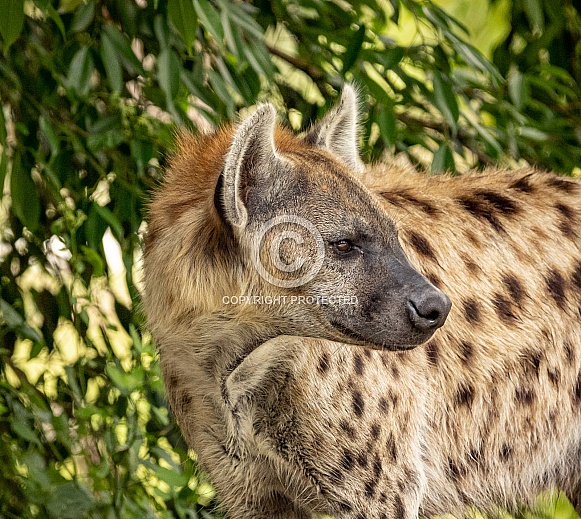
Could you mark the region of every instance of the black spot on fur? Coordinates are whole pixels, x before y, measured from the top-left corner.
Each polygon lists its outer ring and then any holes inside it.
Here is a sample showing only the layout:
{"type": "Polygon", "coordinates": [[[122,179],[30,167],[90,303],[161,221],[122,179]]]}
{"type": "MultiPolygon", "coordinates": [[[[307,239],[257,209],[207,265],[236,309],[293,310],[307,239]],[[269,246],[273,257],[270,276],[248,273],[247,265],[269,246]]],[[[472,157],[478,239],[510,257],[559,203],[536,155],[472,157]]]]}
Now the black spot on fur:
{"type": "Polygon", "coordinates": [[[542,359],[542,353],[539,351],[530,351],[526,358],[527,366],[527,370],[538,377],[540,373],[540,367],[542,359]]]}
{"type": "Polygon", "coordinates": [[[380,397],[379,402],[379,409],[382,414],[388,414],[389,409],[389,405],[387,401],[384,397],[380,397]]]}
{"type": "Polygon", "coordinates": [[[439,209],[426,200],[424,199],[420,199],[416,197],[406,193],[402,193],[401,197],[417,207],[426,214],[430,216],[436,216],[440,212],[439,209]]]}
{"type": "Polygon", "coordinates": [[[470,229],[464,229],[464,233],[469,242],[478,250],[482,248],[482,244],[478,236],[470,229]]]}
{"type": "Polygon", "coordinates": [[[525,296],[525,291],[522,284],[516,276],[512,274],[504,274],[502,281],[513,301],[517,304],[519,304],[525,296]]]}
{"type": "Polygon", "coordinates": [[[546,278],[545,278],[547,290],[559,308],[562,309],[564,308],[566,302],[565,293],[565,284],[563,276],[556,270],[552,268],[547,274],[546,278]]]}
{"type": "Polygon", "coordinates": [[[400,373],[398,368],[396,364],[392,364],[391,367],[391,372],[394,379],[397,380],[400,378],[400,373]]]}
{"type": "Polygon", "coordinates": [[[478,447],[480,448],[476,448],[470,449],[470,450],[467,455],[467,461],[469,462],[473,462],[478,464],[482,464],[484,460],[484,455],[482,446],[478,447]]]}
{"type": "Polygon", "coordinates": [[[353,404],[352,402],[354,413],[355,413],[357,417],[361,418],[363,414],[365,406],[365,404],[363,398],[359,390],[355,390],[352,392],[353,404]]]}
{"type": "Polygon", "coordinates": [[[425,276],[430,282],[431,283],[438,288],[442,289],[443,287],[443,283],[439,276],[433,273],[426,273],[425,276]]]}
{"type": "Polygon", "coordinates": [[[373,424],[370,430],[370,435],[372,439],[372,440],[376,441],[378,439],[381,429],[380,425],[377,422],[373,424]]]}
{"type": "Polygon", "coordinates": [[[572,276],[572,280],[573,284],[577,289],[581,290],[581,261],[579,262],[578,262],[573,272],[572,276]]]}
{"type": "Polygon", "coordinates": [[[439,346],[436,340],[432,340],[427,344],[426,348],[426,352],[429,363],[433,366],[437,366],[439,362],[439,346]]]}
{"type": "Polygon", "coordinates": [[[496,215],[497,211],[488,203],[480,198],[474,196],[472,197],[462,197],[458,199],[458,203],[475,218],[486,221],[497,231],[504,231],[502,224],[496,215]]]}
{"type": "Polygon", "coordinates": [[[560,382],[560,371],[556,368],[553,369],[549,369],[548,368],[547,373],[549,380],[554,386],[558,386],[560,382]]]}
{"type": "Polygon", "coordinates": [[[190,407],[192,402],[193,397],[192,396],[190,392],[186,390],[182,392],[181,405],[182,409],[190,407]]]}
{"type": "Polygon", "coordinates": [[[320,357],[319,361],[318,368],[319,373],[323,375],[327,373],[330,367],[330,359],[328,354],[327,353],[323,353],[320,357]]]}
{"type": "Polygon", "coordinates": [[[530,179],[530,173],[529,175],[522,177],[510,185],[511,188],[524,193],[531,193],[535,191],[535,187],[531,184],[530,179]]]}
{"type": "Polygon", "coordinates": [[[397,450],[397,446],[394,438],[392,434],[390,434],[388,438],[387,445],[387,452],[388,452],[391,459],[394,463],[397,461],[398,454],[397,450]]]}
{"type": "Polygon", "coordinates": [[[469,342],[465,341],[461,341],[460,345],[461,355],[461,360],[464,365],[469,365],[473,356],[474,352],[473,345],[469,342]]]}
{"type": "Polygon", "coordinates": [[[363,468],[367,468],[368,464],[367,452],[362,452],[357,455],[357,463],[363,468]]]}
{"type": "Polygon", "coordinates": [[[375,458],[373,464],[373,472],[376,479],[381,475],[382,471],[382,464],[381,459],[377,453],[376,452],[375,458]]]}
{"type": "Polygon", "coordinates": [[[401,497],[397,494],[394,497],[394,513],[393,517],[399,518],[403,518],[406,517],[405,510],[401,497]]]}
{"type": "Polygon", "coordinates": [[[580,373],[577,378],[576,382],[573,389],[573,398],[574,404],[578,406],[581,405],[581,373],[580,373]]]}
{"type": "Polygon", "coordinates": [[[410,244],[414,249],[417,253],[426,258],[434,261],[436,260],[436,256],[434,251],[429,243],[426,238],[414,231],[408,231],[408,235],[410,244]]]}
{"type": "Polygon", "coordinates": [[[466,256],[465,255],[462,259],[467,269],[471,274],[476,275],[480,272],[480,268],[477,263],[470,258],[466,256]]]}
{"type": "Polygon", "coordinates": [[[354,365],[355,373],[360,377],[363,373],[364,367],[364,363],[363,359],[360,354],[355,354],[354,359],[354,365]]]}
{"type": "Polygon", "coordinates": [[[474,388],[471,384],[467,383],[468,384],[460,384],[456,390],[455,399],[455,403],[458,407],[463,405],[469,408],[471,407],[474,399],[474,388]]]}
{"type": "Polygon", "coordinates": [[[464,314],[467,321],[471,324],[477,324],[480,320],[480,305],[475,299],[469,299],[464,302],[464,314]]]}
{"type": "Polygon", "coordinates": [[[376,486],[376,482],[372,480],[369,480],[365,483],[364,490],[367,497],[372,498],[375,494],[376,486]]]}
{"type": "Polygon", "coordinates": [[[386,191],[380,193],[380,196],[384,198],[387,202],[397,207],[402,207],[404,206],[404,202],[400,196],[400,194],[392,192],[386,191]]]}
{"type": "Polygon", "coordinates": [[[349,439],[354,440],[356,436],[356,432],[354,428],[346,421],[342,420],[339,425],[341,429],[349,439]]]}
{"type": "Polygon", "coordinates": [[[335,468],[331,468],[329,471],[329,476],[334,483],[337,484],[341,482],[343,480],[344,476],[342,472],[339,469],[335,468]]]}
{"type": "Polygon", "coordinates": [[[566,193],[572,193],[578,191],[579,185],[573,181],[566,180],[557,176],[553,176],[555,177],[550,177],[547,181],[548,185],[566,193]]]}
{"type": "Polygon", "coordinates": [[[499,318],[507,324],[511,324],[516,318],[511,302],[502,294],[496,293],[493,298],[492,302],[499,318]]]}
{"type": "Polygon", "coordinates": [[[559,203],[555,205],[555,208],[560,214],[562,216],[568,220],[571,220],[575,218],[575,214],[574,210],[570,207],[564,204],[560,203],[559,203]]]}
{"type": "Polygon", "coordinates": [[[526,387],[520,387],[515,390],[515,397],[516,401],[523,405],[530,405],[534,402],[535,396],[533,389],[526,387]]]}
{"type": "Polygon", "coordinates": [[[497,192],[484,190],[486,191],[479,191],[475,192],[475,196],[481,197],[481,198],[489,203],[495,209],[505,215],[512,215],[518,213],[520,209],[515,201],[497,192]]]}
{"type": "Polygon", "coordinates": [[[502,460],[507,461],[511,458],[512,452],[512,447],[504,442],[500,450],[500,456],[502,460]]]}
{"type": "Polygon", "coordinates": [[[354,468],[355,464],[355,458],[352,452],[348,449],[344,450],[341,462],[342,467],[346,470],[351,470],[354,468]]]}
{"type": "Polygon", "coordinates": [[[566,358],[569,364],[573,364],[575,360],[574,350],[570,341],[565,341],[564,346],[564,350],[566,358]]]}
{"type": "Polygon", "coordinates": [[[464,469],[459,465],[451,458],[449,456],[448,461],[448,477],[453,481],[457,481],[462,478],[465,473],[465,469],[464,469]]]}
{"type": "Polygon", "coordinates": [[[571,239],[577,238],[577,233],[570,220],[564,219],[566,218],[562,218],[558,223],[558,227],[560,231],[566,238],[571,239]]]}
{"type": "Polygon", "coordinates": [[[351,512],[352,510],[352,506],[347,503],[343,502],[339,502],[338,505],[339,509],[342,511],[347,512],[351,512]]]}

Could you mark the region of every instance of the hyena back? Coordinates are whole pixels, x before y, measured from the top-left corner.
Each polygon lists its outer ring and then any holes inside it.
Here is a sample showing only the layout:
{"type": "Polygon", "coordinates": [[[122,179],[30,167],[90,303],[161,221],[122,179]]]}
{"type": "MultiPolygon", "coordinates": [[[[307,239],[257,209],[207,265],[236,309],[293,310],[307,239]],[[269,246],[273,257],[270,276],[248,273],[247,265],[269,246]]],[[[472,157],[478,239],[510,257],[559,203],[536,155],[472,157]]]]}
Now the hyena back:
{"type": "MultiPolygon", "coordinates": [[[[264,106],[240,126],[202,137],[183,137],[164,184],[152,200],[145,254],[145,310],[158,346],[169,402],[187,439],[210,476],[229,518],[300,519],[323,512],[341,519],[407,518],[463,511],[472,506],[490,510],[530,503],[541,490],[560,488],[578,505],[581,497],[581,249],[581,185],[577,181],[531,171],[490,171],[455,177],[430,177],[385,164],[363,169],[356,149],[357,103],[353,90],[346,86],[341,103],[301,140],[273,125],[273,110],[264,106]],[[315,226],[322,237],[326,255],[315,277],[295,287],[283,273],[281,287],[265,282],[253,266],[250,235],[282,215],[297,216],[315,226]],[[340,292],[357,296],[354,306],[269,304],[226,305],[223,297],[272,295],[278,303],[291,296],[319,297],[340,292]]],[[[295,243],[313,247],[305,235],[279,244],[280,259],[289,266],[300,252],[295,243]]],[[[287,219],[285,231],[297,233],[287,219]]]]}

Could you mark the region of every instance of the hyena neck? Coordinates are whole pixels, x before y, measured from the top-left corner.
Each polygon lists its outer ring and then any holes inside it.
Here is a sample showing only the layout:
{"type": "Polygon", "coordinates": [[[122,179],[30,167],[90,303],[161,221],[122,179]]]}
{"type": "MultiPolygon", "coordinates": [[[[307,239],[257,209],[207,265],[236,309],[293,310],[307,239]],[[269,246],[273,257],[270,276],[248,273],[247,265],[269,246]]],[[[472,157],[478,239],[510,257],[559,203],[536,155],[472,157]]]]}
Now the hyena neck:
{"type": "Polygon", "coordinates": [[[232,371],[255,349],[263,343],[283,333],[283,329],[277,321],[261,317],[236,314],[214,313],[196,317],[192,320],[180,331],[176,328],[171,332],[171,336],[176,339],[175,344],[182,348],[186,345],[195,359],[197,365],[201,367],[206,374],[220,380],[232,371]]]}

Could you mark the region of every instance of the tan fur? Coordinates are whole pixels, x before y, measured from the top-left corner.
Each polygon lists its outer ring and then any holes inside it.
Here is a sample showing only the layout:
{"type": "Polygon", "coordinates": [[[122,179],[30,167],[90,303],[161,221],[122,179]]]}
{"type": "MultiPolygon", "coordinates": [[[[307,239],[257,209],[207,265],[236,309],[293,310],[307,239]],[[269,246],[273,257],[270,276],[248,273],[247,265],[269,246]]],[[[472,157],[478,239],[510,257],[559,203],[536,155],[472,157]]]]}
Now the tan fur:
{"type": "MultiPolygon", "coordinates": [[[[182,136],[162,188],[157,191],[151,205],[145,255],[145,307],[150,327],[158,343],[169,402],[187,439],[213,481],[224,509],[235,519],[308,518],[314,513],[328,513],[339,519],[372,519],[412,517],[465,511],[470,506],[488,509],[531,503],[539,491],[559,487],[579,504],[581,473],[581,183],[529,170],[513,172],[493,170],[456,177],[432,177],[382,164],[368,168],[362,180],[386,215],[398,225],[400,242],[412,263],[452,299],[453,308],[444,327],[425,345],[409,351],[381,351],[320,339],[271,334],[271,330],[299,312],[297,319],[309,319],[303,307],[223,306],[222,296],[249,293],[266,287],[253,271],[241,267],[232,236],[216,211],[214,191],[235,130],[230,126],[205,137],[182,136]]],[[[307,144],[278,128],[275,135],[277,153],[312,172],[312,182],[333,185],[327,167],[343,167],[326,151],[307,144]]],[[[362,211],[360,198],[345,196],[344,205],[354,212],[362,211]]]]}

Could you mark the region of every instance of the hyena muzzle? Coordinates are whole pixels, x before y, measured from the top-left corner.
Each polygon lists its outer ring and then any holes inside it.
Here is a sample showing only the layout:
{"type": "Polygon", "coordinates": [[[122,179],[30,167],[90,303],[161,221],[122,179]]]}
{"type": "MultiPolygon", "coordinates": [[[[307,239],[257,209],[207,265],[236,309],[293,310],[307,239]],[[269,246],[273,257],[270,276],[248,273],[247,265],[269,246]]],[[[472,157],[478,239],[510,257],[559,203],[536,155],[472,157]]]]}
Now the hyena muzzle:
{"type": "Polygon", "coordinates": [[[521,506],[545,489],[562,488],[576,504],[581,496],[581,249],[581,185],[577,181],[531,171],[474,173],[458,177],[429,177],[384,164],[365,169],[357,154],[357,101],[354,91],[346,86],[339,104],[301,139],[276,125],[273,106],[263,105],[238,127],[227,127],[205,136],[181,136],[164,182],[152,199],[145,250],[145,312],[158,346],[169,402],[186,438],[213,481],[224,509],[235,519],[306,518],[321,512],[341,518],[404,518],[464,511],[473,506],[489,509],[521,506]]]}

